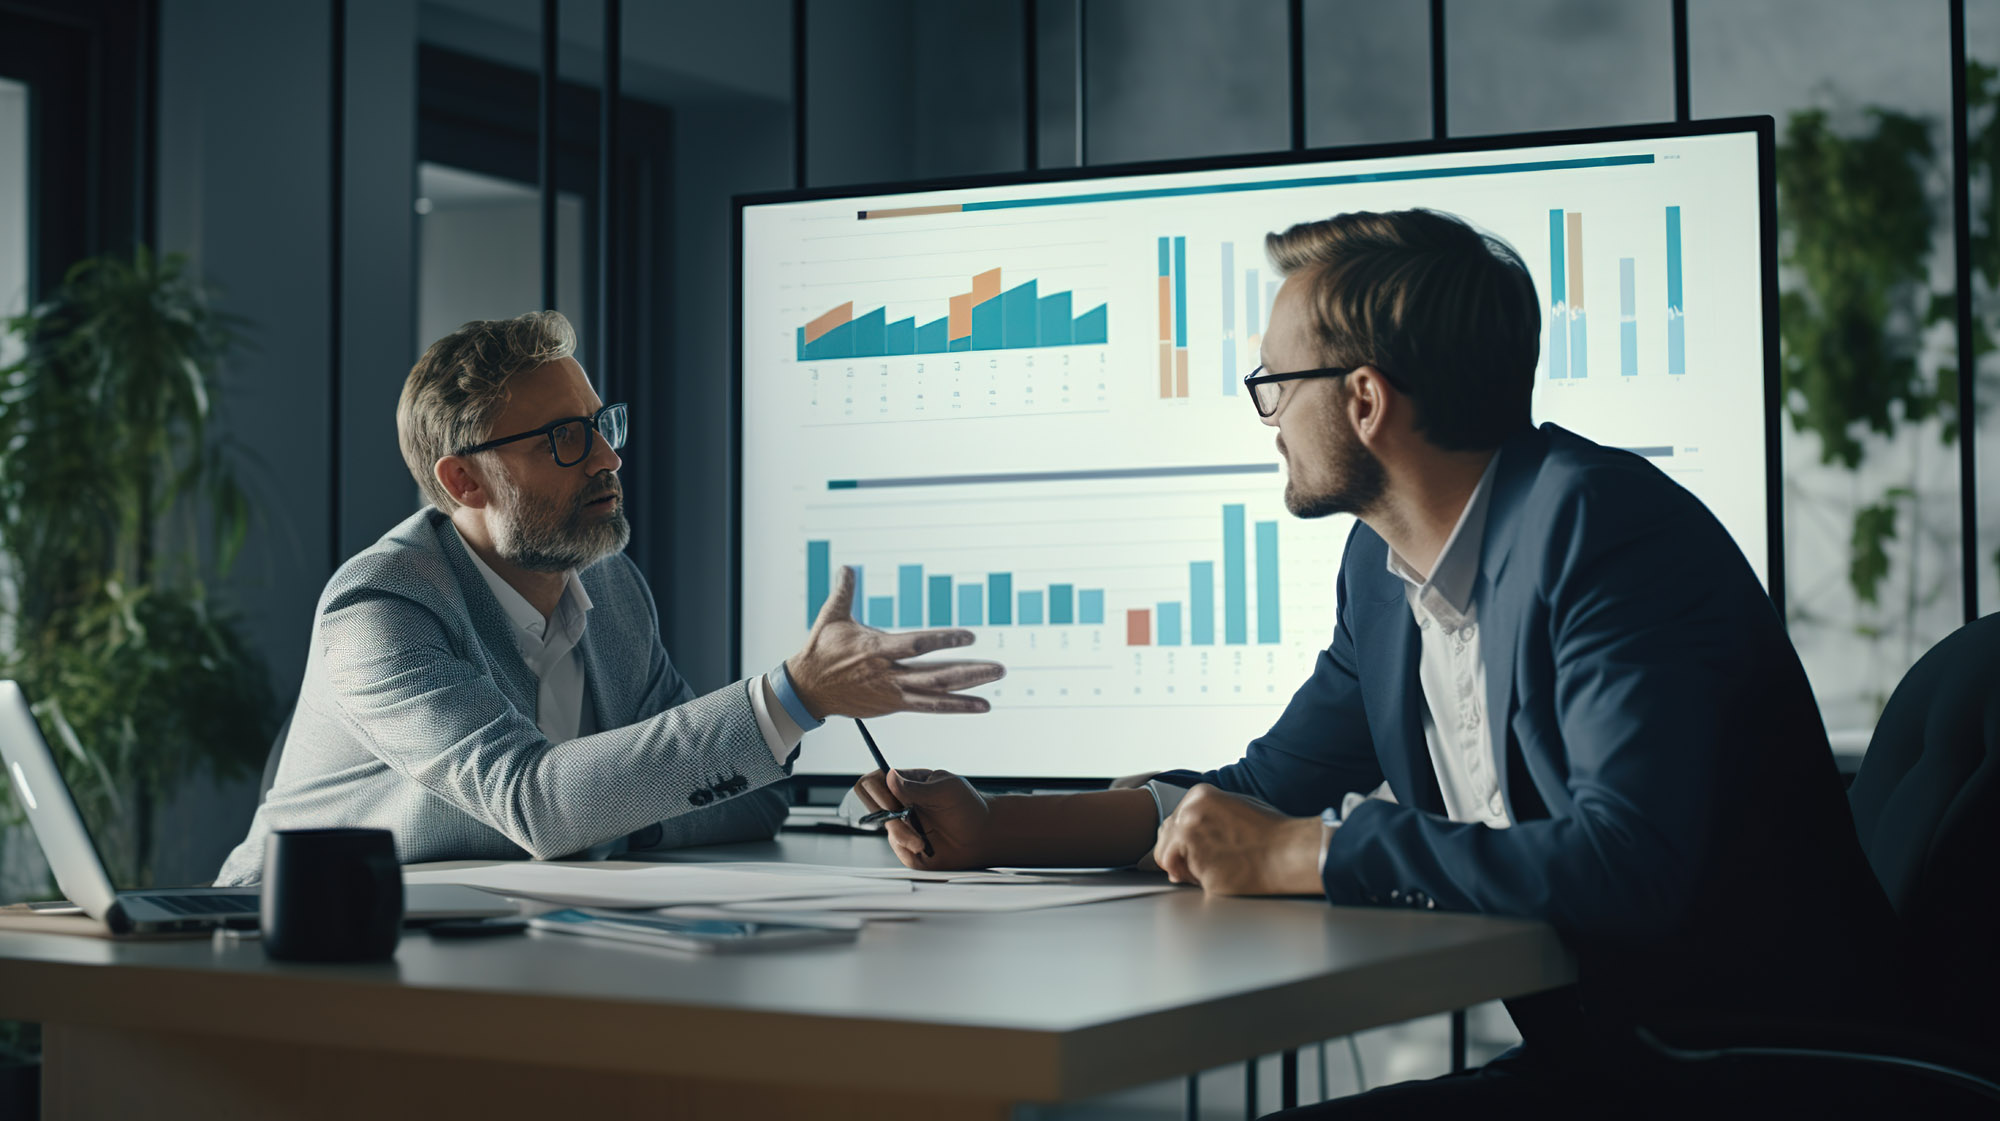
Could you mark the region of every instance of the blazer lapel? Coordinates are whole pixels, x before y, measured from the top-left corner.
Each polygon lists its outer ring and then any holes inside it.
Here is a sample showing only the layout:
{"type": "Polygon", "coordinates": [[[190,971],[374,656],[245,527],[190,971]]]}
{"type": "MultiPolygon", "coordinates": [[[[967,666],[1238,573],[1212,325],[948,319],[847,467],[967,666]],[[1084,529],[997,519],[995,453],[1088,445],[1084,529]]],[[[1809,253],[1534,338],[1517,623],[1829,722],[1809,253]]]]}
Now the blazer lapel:
{"type": "Polygon", "coordinates": [[[1419,673],[1420,645],[1418,629],[1398,586],[1389,590],[1392,598],[1358,601],[1350,618],[1357,623],[1356,648],[1361,651],[1363,698],[1379,762],[1398,800],[1434,815],[1446,812],[1422,728],[1422,690],[1419,673]],[[1383,668],[1370,674],[1370,664],[1383,668]]]}
{"type": "Polygon", "coordinates": [[[471,559],[469,547],[447,519],[437,527],[440,548],[457,579],[475,635],[485,649],[486,659],[503,691],[519,710],[538,721],[539,683],[522,658],[513,635],[513,624],[471,559]]]}
{"type": "Polygon", "coordinates": [[[1514,796],[1509,781],[1512,772],[1507,756],[1513,714],[1518,700],[1515,688],[1516,653],[1521,637],[1520,598],[1500,595],[1501,579],[1518,533],[1525,501],[1547,452],[1548,437],[1540,430],[1530,430],[1503,444],[1488,510],[1476,596],[1480,649],[1486,677],[1486,708],[1495,775],[1499,778],[1502,795],[1513,817],[1514,796]]]}

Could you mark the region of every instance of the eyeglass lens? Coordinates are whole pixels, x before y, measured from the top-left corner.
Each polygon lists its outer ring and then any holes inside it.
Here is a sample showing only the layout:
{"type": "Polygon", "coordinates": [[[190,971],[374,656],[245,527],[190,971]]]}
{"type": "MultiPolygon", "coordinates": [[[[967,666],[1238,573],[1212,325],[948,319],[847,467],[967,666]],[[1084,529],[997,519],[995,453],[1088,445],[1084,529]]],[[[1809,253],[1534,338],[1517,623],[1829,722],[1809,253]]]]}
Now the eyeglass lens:
{"type": "Polygon", "coordinates": [[[621,449],[627,440],[627,411],[622,405],[607,410],[598,417],[595,426],[582,420],[567,423],[551,430],[549,434],[552,449],[559,466],[572,466],[583,461],[591,453],[594,436],[601,435],[612,450],[621,449]]]}

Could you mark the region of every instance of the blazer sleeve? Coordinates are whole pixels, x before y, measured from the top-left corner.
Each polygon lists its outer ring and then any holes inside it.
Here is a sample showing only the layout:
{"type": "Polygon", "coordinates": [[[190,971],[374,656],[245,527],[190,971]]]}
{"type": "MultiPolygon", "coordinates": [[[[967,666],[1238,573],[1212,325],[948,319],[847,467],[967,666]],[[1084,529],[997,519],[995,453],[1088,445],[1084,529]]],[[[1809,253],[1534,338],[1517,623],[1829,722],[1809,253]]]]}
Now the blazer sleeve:
{"type": "Polygon", "coordinates": [[[1295,817],[1316,814],[1328,806],[1338,807],[1346,793],[1372,791],[1384,780],[1363,706],[1355,641],[1350,627],[1348,606],[1353,588],[1349,577],[1358,529],[1349,539],[1341,565],[1336,626],[1331,644],[1317,656],[1312,676],[1299,688],[1270,730],[1250,743],[1240,761],[1206,773],[1182,771],[1162,773],[1158,778],[1181,786],[1205,781],[1230,792],[1256,797],[1295,817]]]}
{"type": "Polygon", "coordinates": [[[431,607],[380,588],[361,587],[329,601],[321,619],[320,642],[339,716],[386,765],[509,839],[538,860],[559,857],[754,790],[784,777],[757,727],[746,691],[740,681],[697,698],[673,670],[656,640],[650,657],[648,694],[673,700],[655,715],[626,726],[559,743],[545,737],[531,718],[511,705],[487,670],[455,647],[447,626],[431,607]]]}
{"type": "Polygon", "coordinates": [[[1437,907],[1547,919],[1566,933],[1605,938],[1637,937],[1674,929],[1692,904],[1705,847],[1715,830],[1731,693],[1757,672],[1746,663],[1743,612],[1769,602],[1718,591],[1753,578],[1712,519],[1692,498],[1639,502],[1596,479],[1573,491],[1557,513],[1539,596],[1521,633],[1521,707],[1552,707],[1561,743],[1522,745],[1558,757],[1572,802],[1570,813],[1501,828],[1459,823],[1382,800],[1363,804],[1334,832],[1324,867],[1325,894],[1336,904],[1428,897],[1437,907]]]}

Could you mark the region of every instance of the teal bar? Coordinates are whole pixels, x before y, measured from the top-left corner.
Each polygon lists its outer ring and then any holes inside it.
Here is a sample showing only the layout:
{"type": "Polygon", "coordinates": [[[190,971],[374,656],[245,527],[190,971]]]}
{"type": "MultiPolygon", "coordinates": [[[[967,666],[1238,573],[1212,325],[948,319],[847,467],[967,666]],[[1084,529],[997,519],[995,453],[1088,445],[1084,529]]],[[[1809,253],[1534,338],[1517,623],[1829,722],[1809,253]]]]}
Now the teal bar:
{"type": "Polygon", "coordinates": [[[907,355],[916,353],[916,326],[914,318],[908,318],[887,324],[885,330],[885,352],[890,355],[907,355]]]}
{"type": "Polygon", "coordinates": [[[1187,347],[1186,306],[1186,237],[1175,237],[1174,242],[1174,298],[1176,347],[1187,347]]]}
{"type": "Polygon", "coordinates": [[[916,353],[921,354],[945,353],[948,348],[948,318],[940,318],[916,328],[916,353]]]}
{"type": "Polygon", "coordinates": [[[932,575],[928,578],[929,596],[928,627],[947,627],[952,625],[952,597],[953,581],[951,576],[932,575]]]}
{"type": "Polygon", "coordinates": [[[1108,322],[1106,305],[1101,304],[1075,319],[1071,340],[1074,345],[1084,345],[1105,344],[1108,340],[1108,322]]]}
{"type": "Polygon", "coordinates": [[[1190,563],[1190,587],[1189,602],[1191,641],[1193,645],[1206,646],[1214,644],[1214,564],[1211,560],[1190,563]]]}
{"type": "Polygon", "coordinates": [[[1365,173],[1182,187],[1139,189],[1032,198],[963,203],[961,210],[965,212],[1216,194],[1225,194],[1349,184],[1478,176],[1528,172],[1652,164],[1656,156],[1650,153],[1629,155],[1365,173]]]}
{"type": "Polygon", "coordinates": [[[852,357],[874,357],[886,354],[886,309],[878,308],[848,325],[852,330],[852,357]]]}
{"type": "Polygon", "coordinates": [[[958,626],[983,626],[983,600],[984,586],[979,584],[960,584],[957,589],[958,626]]]}
{"type": "Polygon", "coordinates": [[[904,627],[917,627],[922,625],[923,581],[923,569],[921,565],[903,565],[898,568],[899,581],[898,594],[897,625],[904,627]]]}
{"type": "Polygon", "coordinates": [[[1013,607],[1012,578],[1011,573],[991,573],[988,577],[988,601],[990,605],[990,625],[1010,625],[1013,621],[1013,607]]]}
{"type": "Polygon", "coordinates": [[[1223,508],[1224,556],[1225,643],[1235,645],[1247,644],[1247,600],[1245,542],[1245,506],[1241,504],[1225,504],[1223,508]]]}
{"type": "Polygon", "coordinates": [[[1157,631],[1156,644],[1163,646],[1181,646],[1181,604],[1177,602],[1161,602],[1156,605],[1156,623],[1157,631]]]}
{"type": "Polygon", "coordinates": [[[1258,601],[1258,644],[1275,644],[1280,642],[1280,608],[1278,526],[1275,521],[1260,521],[1255,524],[1258,601]]]}
{"type": "Polygon", "coordinates": [[[887,628],[893,626],[894,596],[878,596],[867,599],[867,625],[878,628],[887,628]]]}
{"type": "Polygon", "coordinates": [[[1102,625],[1104,621],[1104,593],[1102,589],[1087,589],[1079,592],[1079,622],[1084,625],[1102,625]]]}
{"type": "Polygon", "coordinates": [[[1003,293],[1000,299],[1002,307],[1002,334],[1005,348],[1032,348],[1039,344],[1038,303],[1038,281],[1031,280],[1003,293]]]}
{"type": "Polygon", "coordinates": [[[1074,586],[1070,584],[1050,584],[1048,591],[1048,622],[1052,625],[1074,623],[1074,586]]]}
{"type": "Polygon", "coordinates": [[[1039,591],[1024,591],[1019,593],[1018,606],[1018,622],[1022,625],[1039,625],[1043,623],[1043,593],[1039,591]]]}
{"type": "Polygon", "coordinates": [[[971,343],[971,339],[968,337],[958,339],[950,340],[947,345],[947,352],[953,352],[968,351],[972,349],[971,343]]]}
{"type": "Polygon", "coordinates": [[[1073,336],[1072,294],[1067,291],[1041,298],[1038,312],[1040,341],[1042,346],[1070,345],[1073,336]]]}
{"type": "Polygon", "coordinates": [[[807,359],[812,361],[841,359],[854,357],[854,322],[848,322],[833,328],[814,341],[805,345],[807,359]]]}
{"type": "Polygon", "coordinates": [[[1004,349],[1004,330],[1003,295],[973,306],[971,313],[971,335],[969,341],[970,349],[979,351],[1004,349]]]}
{"type": "Polygon", "coordinates": [[[808,541],[807,606],[807,627],[812,626],[830,595],[830,543],[826,541],[808,541]]]}
{"type": "Polygon", "coordinates": [[[796,333],[797,360],[802,362],[810,360],[808,354],[805,339],[805,331],[803,327],[798,327],[796,333]]]}

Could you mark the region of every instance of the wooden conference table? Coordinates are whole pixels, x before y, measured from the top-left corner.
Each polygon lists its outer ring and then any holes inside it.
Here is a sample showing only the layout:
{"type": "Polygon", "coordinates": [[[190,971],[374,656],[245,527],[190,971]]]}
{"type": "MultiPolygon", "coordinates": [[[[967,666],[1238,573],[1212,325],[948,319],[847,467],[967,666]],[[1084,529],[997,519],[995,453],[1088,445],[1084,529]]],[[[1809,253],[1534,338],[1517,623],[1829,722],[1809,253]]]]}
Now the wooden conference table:
{"type": "MultiPolygon", "coordinates": [[[[255,941],[115,942],[44,934],[0,933],[0,1016],[45,1023],[44,1116],[232,1119],[653,1117],[670,1118],[1007,1118],[1013,1103],[1072,1101],[1357,1031],[1569,983],[1575,967],[1550,927],[1534,922],[1396,909],[1336,908],[1308,899],[1212,899],[1186,891],[1052,910],[873,923],[853,945],[705,957],[559,936],[440,941],[407,932],[393,963],[352,967],[273,964],[255,941]]],[[[774,842],[695,849],[676,858],[884,866],[894,860],[880,839],[788,833],[774,842]]]]}

